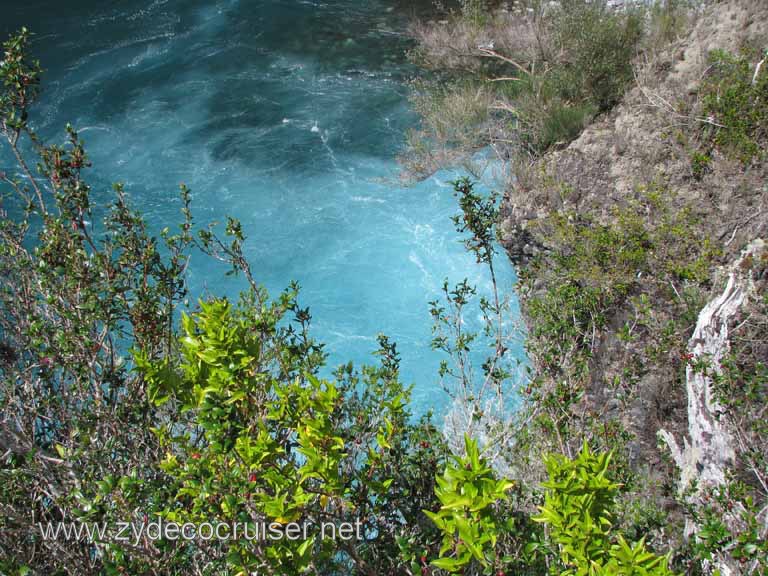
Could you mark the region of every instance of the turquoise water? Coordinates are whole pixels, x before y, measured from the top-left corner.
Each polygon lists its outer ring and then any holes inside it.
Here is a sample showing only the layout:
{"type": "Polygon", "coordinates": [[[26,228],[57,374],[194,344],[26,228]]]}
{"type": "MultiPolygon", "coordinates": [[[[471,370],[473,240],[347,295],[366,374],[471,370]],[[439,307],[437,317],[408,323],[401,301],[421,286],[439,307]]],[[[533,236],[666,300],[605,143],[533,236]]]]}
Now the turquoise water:
{"type": "MultiPolygon", "coordinates": [[[[458,210],[447,181],[453,174],[440,174],[410,189],[391,184],[397,178],[396,156],[416,118],[409,109],[405,82],[410,73],[403,54],[410,45],[402,33],[407,20],[392,2],[352,0],[326,1],[115,1],[15,2],[3,7],[2,35],[24,24],[37,34],[34,49],[47,71],[44,96],[34,115],[36,129],[50,141],[61,140],[66,121],[78,127],[94,164],[92,179],[95,197],[107,202],[111,181],[123,181],[134,205],[141,209],[155,230],[179,222],[178,184],[184,182],[193,190],[193,211],[199,225],[231,215],[240,219],[249,238],[245,249],[256,276],[274,295],[294,279],[302,286],[301,302],[311,307],[315,337],[326,343],[330,363],[371,361],[377,333],[384,332],[399,344],[404,381],[415,384],[414,401],[417,413],[446,403],[436,372],[440,356],[429,349],[431,323],[427,303],[437,297],[444,278],[456,282],[466,277],[487,294],[490,278],[464,250],[449,218],[458,210]]],[[[188,273],[193,297],[205,294],[235,294],[243,285],[224,278],[222,270],[203,257],[194,256],[188,273]]],[[[513,272],[504,258],[499,257],[501,282],[511,291],[513,272]]]]}

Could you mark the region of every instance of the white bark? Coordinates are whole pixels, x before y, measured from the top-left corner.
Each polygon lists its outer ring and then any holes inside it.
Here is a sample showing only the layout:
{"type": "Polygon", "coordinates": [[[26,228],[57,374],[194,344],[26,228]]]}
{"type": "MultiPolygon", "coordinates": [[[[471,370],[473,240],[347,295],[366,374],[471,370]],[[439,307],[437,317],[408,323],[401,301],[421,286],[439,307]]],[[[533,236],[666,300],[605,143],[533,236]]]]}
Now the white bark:
{"type": "MultiPolygon", "coordinates": [[[[724,484],[727,471],[732,468],[735,460],[735,441],[728,428],[727,419],[722,415],[723,409],[714,396],[712,376],[721,372],[720,362],[729,350],[728,325],[753,288],[749,274],[742,273],[741,266],[746,257],[761,253],[766,248],[763,240],[757,239],[748,246],[737,261],[729,267],[726,287],[718,297],[708,303],[701,311],[693,334],[689,342],[689,351],[693,356],[686,369],[686,386],[688,401],[688,435],[684,438],[682,448],[670,432],[661,429],[658,434],[668,447],[680,471],[679,489],[682,494],[696,481],[696,489],[689,497],[690,501],[696,503],[704,490],[724,484]],[[691,364],[701,359],[708,361],[709,367],[706,373],[695,369],[691,364]]],[[[734,573],[726,559],[716,559],[712,566],[724,576],[734,573]]],[[[686,531],[690,534],[696,530],[695,526],[689,524],[686,531]]]]}
{"type": "Polygon", "coordinates": [[[729,276],[725,291],[717,298],[709,302],[700,313],[696,327],[689,343],[689,350],[693,357],[686,368],[686,385],[688,401],[688,438],[684,438],[684,445],[682,449],[670,433],[664,430],[658,432],[666,441],[681,472],[680,484],[683,489],[696,479],[700,485],[717,485],[725,482],[725,470],[732,465],[735,455],[732,438],[725,424],[718,416],[723,410],[714,397],[711,376],[695,369],[691,364],[700,359],[709,360],[712,372],[720,372],[720,361],[728,349],[728,322],[738,310],[744,298],[743,288],[733,272],[729,276]]]}

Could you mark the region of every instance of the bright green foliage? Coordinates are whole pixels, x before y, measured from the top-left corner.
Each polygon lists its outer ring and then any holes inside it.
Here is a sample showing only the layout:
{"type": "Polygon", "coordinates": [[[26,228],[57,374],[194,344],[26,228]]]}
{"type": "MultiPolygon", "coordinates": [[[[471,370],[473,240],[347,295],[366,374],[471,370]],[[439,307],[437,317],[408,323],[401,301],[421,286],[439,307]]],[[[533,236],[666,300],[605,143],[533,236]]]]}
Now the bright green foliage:
{"type": "Polygon", "coordinates": [[[551,537],[558,546],[560,559],[564,567],[560,576],[603,575],[641,575],[666,576],[671,574],[667,567],[668,558],[658,556],[647,550],[643,539],[636,543],[627,543],[622,536],[612,531],[614,501],[620,487],[608,477],[611,453],[596,454],[591,451],[585,442],[579,455],[573,460],[561,455],[550,455],[545,462],[550,480],[542,485],[546,489],[544,505],[540,507],[541,514],[533,520],[545,523],[549,526],[551,537]]]}
{"type": "MultiPolygon", "coordinates": [[[[189,427],[167,426],[156,431],[168,454],[160,466],[173,479],[176,496],[157,515],[177,523],[210,521],[247,522],[255,526],[259,521],[284,525],[293,521],[310,527],[306,538],[261,541],[233,540],[228,547],[227,565],[248,574],[269,567],[283,573],[297,573],[331,563],[345,543],[320,534],[322,522],[355,522],[360,504],[354,497],[354,480],[360,480],[345,467],[350,451],[341,419],[344,397],[337,383],[319,379],[310,372],[312,365],[301,366],[306,355],[291,355],[290,334],[276,325],[286,311],[296,308],[290,291],[275,305],[260,305],[246,297],[238,307],[223,299],[200,303],[200,311],[182,318],[181,360],[177,368],[137,355],[137,363],[148,381],[150,394],[156,403],[178,402],[189,419],[189,427]]],[[[389,364],[389,386],[379,386],[377,415],[369,414],[370,440],[355,450],[355,467],[366,470],[366,490],[372,498],[383,498],[394,479],[373,477],[374,470],[383,464],[396,438],[395,423],[403,424],[406,392],[392,381],[397,365],[389,364]]]]}
{"type": "MultiPolygon", "coordinates": [[[[513,483],[497,479],[468,435],[464,455],[446,463],[445,441],[427,417],[416,425],[407,410],[408,392],[400,382],[396,347],[381,335],[377,366],[341,366],[330,379],[319,377],[325,354],[309,335],[310,311],[298,306],[295,284],[273,301],[255,282],[241,250],[245,239],[238,221],[229,218],[224,242],[209,229],[193,234],[188,190],[182,188],[182,222],[178,233],[152,237],[140,215],[129,208],[120,185],[103,224],[93,225],[85,146],[71,127],[65,145],[45,146],[27,124],[27,109],[36,96],[40,66],[25,58],[26,31],[5,44],[0,101],[0,131],[19,161],[19,176],[0,175],[2,197],[15,211],[0,213],[0,392],[2,457],[0,468],[0,572],[98,574],[429,574],[439,571],[494,574],[514,565],[515,572],[541,573],[559,557],[565,574],[668,575],[666,560],[647,551],[643,540],[628,544],[614,528],[613,506],[619,486],[608,477],[610,455],[594,455],[586,446],[575,460],[555,455],[546,460],[550,478],[536,529],[524,509],[539,493],[506,495],[513,483]],[[278,532],[290,522],[308,526],[307,537],[276,540],[235,538],[209,542],[44,542],[29,531],[31,515],[46,521],[64,518],[113,524],[120,521],[217,522],[274,525],[278,532]],[[237,303],[214,297],[183,315],[187,255],[193,247],[232,266],[231,273],[244,273],[251,289],[237,303]],[[321,525],[359,524],[352,541],[320,537],[321,525]],[[546,524],[557,551],[548,542],[541,524],[546,524]]],[[[576,434],[557,419],[569,419],[582,396],[589,355],[611,312],[648,293],[707,281],[711,254],[686,209],[663,204],[658,190],[649,190],[643,204],[618,211],[608,225],[562,212],[550,218],[552,249],[547,263],[551,281],[529,301],[533,341],[545,369],[562,376],[552,391],[535,390],[536,416],[519,434],[558,440],[564,452],[576,434]],[[651,287],[645,271],[660,271],[651,287]]],[[[701,557],[729,547],[737,558],[756,565],[767,556],[756,514],[765,507],[748,488],[699,512],[701,557]],[[720,520],[731,500],[744,507],[744,530],[729,536],[720,520]]],[[[485,407],[469,374],[469,351],[476,335],[463,327],[462,312],[476,291],[464,281],[451,291],[445,284],[446,308],[433,303],[432,313],[438,327],[433,345],[458,359],[456,372],[440,371],[459,379],[458,398],[485,407]]],[[[479,196],[468,179],[453,183],[462,213],[454,219],[468,249],[493,272],[495,199],[479,196]]],[[[765,399],[766,367],[738,358],[726,366],[716,392],[731,397],[730,409],[746,414],[765,399]]],[[[500,389],[509,376],[501,361],[507,349],[501,320],[508,307],[499,297],[494,276],[493,300],[479,302],[493,350],[482,367],[484,384],[500,389]]],[[[555,132],[574,136],[585,114],[555,114],[555,132]]],[[[764,443],[746,451],[746,466],[764,471],[764,443]]],[[[601,421],[607,444],[620,445],[622,431],[601,421]]],[[[574,101],[558,100],[560,105],[597,107],[592,97],[574,94],[574,101]]],[[[752,418],[757,426],[740,429],[764,442],[764,419],[752,418]]],[[[578,85],[602,87],[598,77],[578,85]]],[[[484,415],[475,409],[472,425],[484,415]]]]}
{"type": "MultiPolygon", "coordinates": [[[[768,140],[768,70],[763,66],[755,78],[756,63],[746,54],[737,56],[721,50],[715,50],[710,55],[710,74],[703,82],[701,88],[704,116],[709,118],[715,124],[707,124],[706,128],[714,144],[731,156],[747,164],[755,157],[762,157],[765,144],[768,140]]],[[[754,59],[759,61],[763,55],[754,59]]]]}
{"type": "Polygon", "coordinates": [[[179,230],[164,229],[154,238],[140,214],[131,209],[119,184],[100,221],[92,202],[85,145],[71,126],[64,144],[47,146],[26,121],[37,92],[40,67],[25,54],[29,35],[24,31],[5,43],[0,75],[0,136],[18,162],[13,172],[0,172],[0,454],[0,571],[4,574],[180,574],[231,575],[243,573],[400,574],[424,552],[439,549],[439,532],[421,510],[435,508],[434,479],[445,458],[445,443],[428,417],[414,423],[407,409],[409,394],[399,380],[399,358],[394,344],[380,335],[377,365],[355,368],[350,364],[337,368],[331,381],[317,377],[326,355],[309,336],[310,312],[298,306],[296,285],[272,301],[255,280],[241,249],[246,239],[238,221],[229,218],[223,239],[210,227],[195,232],[188,190],[182,186],[179,230]],[[118,529],[119,523],[130,522],[139,530],[159,521],[246,523],[295,521],[308,524],[307,537],[268,541],[229,534],[230,538],[192,541],[141,537],[118,541],[111,532],[43,540],[37,526],[64,520],[118,529]],[[237,304],[214,298],[191,310],[186,302],[185,269],[192,249],[230,265],[229,274],[243,274],[250,287],[237,304]],[[351,541],[332,537],[343,521],[354,527],[351,541]],[[329,522],[325,541],[316,532],[329,522]]]}
{"type": "Polygon", "coordinates": [[[552,455],[545,461],[550,481],[543,484],[547,491],[538,521],[546,522],[550,526],[552,537],[561,547],[561,559],[566,566],[578,566],[593,560],[603,561],[608,545],[608,531],[611,525],[611,515],[610,510],[619,487],[607,477],[610,454],[594,455],[585,443],[583,450],[574,461],[560,455],[552,455]]]}
{"type": "Polygon", "coordinates": [[[512,528],[511,521],[504,525],[500,524],[493,508],[498,501],[506,499],[506,491],[515,485],[509,480],[497,480],[493,472],[480,457],[477,442],[465,436],[466,457],[454,457],[453,462],[447,465],[442,477],[438,477],[435,492],[442,506],[436,513],[425,510],[425,514],[431,519],[443,534],[443,541],[438,559],[432,561],[432,565],[450,572],[457,572],[475,560],[484,567],[492,566],[495,558],[494,549],[501,532],[512,528]]]}

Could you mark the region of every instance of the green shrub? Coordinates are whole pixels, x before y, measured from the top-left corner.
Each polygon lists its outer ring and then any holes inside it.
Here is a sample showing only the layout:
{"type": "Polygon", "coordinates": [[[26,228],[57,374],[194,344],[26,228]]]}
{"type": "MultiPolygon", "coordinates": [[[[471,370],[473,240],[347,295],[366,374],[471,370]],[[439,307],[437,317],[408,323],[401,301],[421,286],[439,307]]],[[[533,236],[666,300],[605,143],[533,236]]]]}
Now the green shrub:
{"type": "Polygon", "coordinates": [[[620,100],[627,85],[632,79],[632,60],[643,32],[642,12],[634,10],[613,10],[604,1],[568,0],[546,16],[549,34],[541,39],[548,44],[545,52],[555,54],[551,61],[536,63],[528,77],[513,69],[508,74],[518,76],[518,80],[500,84],[496,89],[498,94],[510,103],[509,109],[515,109],[518,120],[514,128],[533,151],[539,155],[555,145],[566,144],[575,139],[596,114],[610,109],[620,100]]]}
{"type": "MultiPolygon", "coordinates": [[[[280,529],[295,522],[310,529],[298,539],[250,541],[242,538],[224,543],[227,552],[224,566],[246,573],[267,569],[296,575],[310,568],[329,574],[345,565],[364,569],[366,558],[382,539],[392,543],[391,531],[385,525],[419,521],[406,510],[395,505],[391,495],[403,488],[415,504],[418,492],[406,479],[401,464],[411,443],[406,405],[409,396],[397,379],[398,368],[393,346],[381,338],[382,367],[364,370],[365,399],[360,403],[358,392],[341,381],[322,380],[313,375],[314,365],[304,340],[278,326],[286,312],[297,311],[293,292],[289,292],[268,307],[264,298],[248,294],[237,307],[224,300],[201,302],[199,312],[183,317],[178,366],[166,359],[155,361],[137,353],[137,366],[147,380],[149,396],[158,404],[180,405],[186,426],[173,423],[154,429],[167,456],[158,465],[167,476],[154,515],[175,523],[212,521],[249,523],[256,529],[259,519],[280,529]],[[358,523],[354,541],[323,537],[322,523],[358,523]],[[350,554],[350,549],[364,545],[368,553],[350,554]]],[[[387,562],[382,555],[374,560],[382,566],[387,562]]]]}
{"type": "Polygon", "coordinates": [[[258,572],[340,574],[400,573],[408,563],[398,539],[409,539],[426,549],[439,547],[440,535],[421,510],[435,507],[434,478],[445,459],[445,444],[428,417],[414,423],[407,412],[408,392],[399,381],[399,359],[394,344],[380,336],[377,366],[341,366],[329,380],[317,377],[326,355],[309,335],[310,311],[298,306],[295,284],[273,301],[255,281],[241,248],[245,239],[239,222],[229,218],[223,239],[211,227],[195,231],[187,188],[181,188],[179,228],[152,236],[142,216],[130,208],[119,185],[100,223],[93,209],[85,144],[70,126],[64,144],[48,146],[34,131],[28,115],[38,93],[40,68],[26,53],[29,34],[25,30],[4,44],[4,59],[0,67],[0,136],[18,160],[17,174],[0,173],[0,441],[0,572],[4,574],[237,574],[258,572]],[[124,522],[142,530],[168,522],[286,523],[307,521],[307,539],[274,541],[242,539],[199,541],[142,538],[118,539],[116,532],[124,522]],[[237,304],[215,297],[189,309],[184,272],[192,249],[225,262],[247,279],[248,289],[237,304]],[[108,532],[80,534],[83,538],[43,538],[43,527],[63,521],[103,526],[108,532]],[[353,540],[318,538],[320,523],[358,522],[353,540]]]}
{"type": "MultiPolygon", "coordinates": [[[[618,335],[626,340],[649,337],[655,356],[683,346],[685,332],[689,330],[701,305],[699,300],[693,303],[690,296],[708,286],[712,265],[718,253],[705,235],[699,233],[699,222],[688,206],[678,204],[663,186],[652,185],[640,191],[643,199],[613,211],[608,224],[569,211],[555,212],[540,224],[540,234],[548,239],[548,252],[534,260],[520,277],[521,290],[528,295],[524,302],[530,327],[526,344],[529,357],[534,359],[542,377],[533,380],[527,392],[538,412],[534,422],[547,439],[555,438],[561,448],[576,431],[593,430],[590,419],[579,415],[590,403],[582,402],[594,383],[590,376],[593,354],[612,330],[608,322],[625,311],[635,309],[635,322],[618,335]],[[673,307],[675,319],[663,323],[655,310],[651,312],[651,304],[673,307]]],[[[629,398],[643,370],[643,358],[627,364],[621,377],[612,385],[629,398]]],[[[545,184],[567,198],[568,190],[555,180],[545,184]]],[[[606,445],[615,445],[618,437],[606,441],[606,445]]]]}
{"type": "Polygon", "coordinates": [[[506,480],[497,480],[491,468],[481,459],[477,442],[465,436],[465,457],[456,457],[446,467],[442,476],[437,478],[436,495],[441,505],[437,512],[424,511],[444,535],[438,558],[432,561],[432,565],[452,573],[459,571],[472,562],[476,562],[485,567],[493,566],[496,562],[494,548],[502,532],[512,528],[511,520],[505,525],[501,525],[493,507],[498,501],[506,499],[506,491],[514,486],[513,482],[506,480]]]}
{"type": "Polygon", "coordinates": [[[533,519],[547,524],[553,541],[557,544],[562,565],[561,576],[592,575],[623,575],[670,576],[667,557],[655,555],[647,550],[643,539],[635,543],[629,543],[613,529],[613,509],[619,486],[608,477],[611,454],[593,454],[585,442],[579,455],[572,460],[564,456],[552,455],[545,459],[549,480],[543,485],[546,490],[544,504],[540,508],[540,515],[533,519]]]}
{"type": "Polygon", "coordinates": [[[603,224],[567,211],[551,214],[546,225],[552,250],[546,262],[533,263],[534,270],[546,265],[552,288],[529,299],[528,306],[534,328],[530,334],[537,340],[537,353],[545,355],[552,367],[561,366],[563,358],[572,356],[572,347],[590,343],[594,330],[602,329],[610,312],[622,305],[630,295],[640,290],[648,290],[641,280],[652,271],[662,275],[662,285],[670,281],[703,285],[709,281],[711,263],[718,253],[708,238],[695,237],[690,232],[699,228],[699,222],[689,206],[673,206],[669,191],[660,186],[650,186],[645,191],[645,199],[628,207],[614,210],[611,224],[603,224]]]}
{"type": "Polygon", "coordinates": [[[576,139],[598,110],[592,103],[577,105],[569,105],[558,101],[547,108],[544,113],[545,114],[535,147],[542,152],[555,146],[567,144],[576,139]]]}
{"type": "Polygon", "coordinates": [[[413,84],[411,99],[414,110],[419,114],[421,121],[419,129],[410,131],[407,138],[407,153],[399,157],[404,169],[406,179],[419,179],[427,176],[443,166],[450,165],[459,159],[467,157],[488,143],[488,136],[478,128],[485,124],[489,118],[493,95],[489,89],[473,81],[448,83],[433,81],[418,81],[413,84]]]}
{"type": "Polygon", "coordinates": [[[701,152],[694,152],[691,157],[691,172],[695,179],[700,180],[710,168],[712,160],[709,155],[701,152]]]}
{"type": "Polygon", "coordinates": [[[463,16],[478,25],[482,25],[485,20],[488,16],[488,11],[489,9],[487,0],[459,0],[461,11],[463,16]]]}
{"type": "Polygon", "coordinates": [[[495,139],[532,155],[542,154],[552,147],[573,141],[594,115],[608,110],[618,103],[632,77],[632,60],[643,34],[644,12],[638,8],[615,9],[605,0],[567,0],[551,6],[539,1],[523,2],[512,12],[493,12],[483,0],[466,0],[461,16],[443,23],[417,26],[415,34],[420,44],[412,53],[412,59],[419,65],[437,73],[442,82],[437,89],[424,90],[424,84],[415,84],[414,106],[422,119],[422,129],[409,138],[409,149],[403,156],[406,172],[421,177],[447,165],[455,164],[469,157],[479,146],[495,139]]]}
{"type": "Polygon", "coordinates": [[[695,558],[702,563],[709,563],[715,558],[726,556],[738,561],[740,568],[747,574],[762,574],[768,563],[768,541],[765,537],[764,508],[765,498],[755,498],[755,488],[732,477],[727,479],[725,484],[707,490],[704,500],[704,505],[689,511],[699,527],[692,545],[695,558]]]}
{"type": "Polygon", "coordinates": [[[690,11],[695,8],[695,0],[657,0],[650,6],[648,17],[649,22],[648,26],[649,30],[646,46],[652,49],[658,49],[664,47],[678,38],[684,31],[689,20],[690,11]]]}
{"type": "Polygon", "coordinates": [[[747,53],[736,55],[717,49],[710,54],[710,72],[701,85],[702,113],[711,122],[705,125],[705,135],[728,155],[747,164],[754,158],[761,158],[765,155],[764,149],[768,139],[768,71],[764,65],[753,82],[756,67],[754,61],[760,58],[753,58],[747,53]]]}
{"type": "Polygon", "coordinates": [[[608,312],[620,304],[636,285],[638,273],[645,271],[649,264],[652,240],[642,221],[631,211],[617,213],[612,225],[603,225],[590,220],[579,220],[573,213],[555,213],[549,219],[551,242],[555,247],[547,264],[548,272],[553,278],[552,287],[543,294],[532,297],[528,302],[528,310],[533,328],[531,334],[536,342],[537,355],[544,361],[544,365],[556,370],[562,369],[565,358],[576,360],[589,355],[594,332],[604,327],[608,312]]]}
{"type": "Polygon", "coordinates": [[[642,13],[631,9],[617,10],[611,8],[605,0],[565,0],[554,20],[555,34],[558,44],[564,55],[551,76],[557,91],[564,98],[574,100],[579,99],[593,104],[601,111],[608,110],[620,100],[628,83],[632,78],[632,60],[643,31],[642,13]]]}
{"type": "MultiPolygon", "coordinates": [[[[183,274],[193,242],[188,192],[182,188],[180,226],[175,234],[166,230],[154,238],[141,216],[130,208],[120,186],[116,186],[101,223],[90,224],[95,218],[88,181],[90,163],[84,145],[74,128],[68,125],[61,145],[48,145],[35,133],[28,115],[39,93],[40,65],[28,57],[29,32],[23,30],[3,44],[3,59],[0,63],[0,137],[18,161],[12,173],[0,174],[0,350],[0,442],[3,455],[0,461],[0,573],[91,573],[102,567],[103,542],[84,544],[42,539],[35,524],[68,519],[111,523],[133,520],[134,508],[123,500],[95,504],[99,484],[110,474],[144,479],[157,474],[151,463],[158,445],[150,429],[158,414],[147,404],[143,379],[133,372],[124,352],[129,345],[149,356],[166,355],[171,337],[173,315],[187,294],[183,274]]],[[[151,570],[144,558],[134,565],[136,574],[151,570]]]]}

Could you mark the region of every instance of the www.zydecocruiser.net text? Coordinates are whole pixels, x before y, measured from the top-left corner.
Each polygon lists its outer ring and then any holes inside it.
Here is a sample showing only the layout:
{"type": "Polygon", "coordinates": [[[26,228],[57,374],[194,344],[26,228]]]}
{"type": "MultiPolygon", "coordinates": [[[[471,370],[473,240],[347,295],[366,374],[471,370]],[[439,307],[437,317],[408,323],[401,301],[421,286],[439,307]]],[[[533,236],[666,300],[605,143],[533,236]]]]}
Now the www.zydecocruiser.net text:
{"type": "Polygon", "coordinates": [[[286,523],[270,522],[238,522],[228,523],[222,522],[182,523],[170,522],[160,518],[144,522],[118,522],[113,525],[102,523],[72,522],[37,522],[37,528],[43,540],[105,542],[126,542],[137,546],[145,541],[167,540],[172,541],[205,541],[220,540],[275,541],[286,540],[291,541],[306,540],[318,535],[322,539],[329,539],[349,541],[363,538],[361,521],[336,523],[290,522],[286,523]]]}

